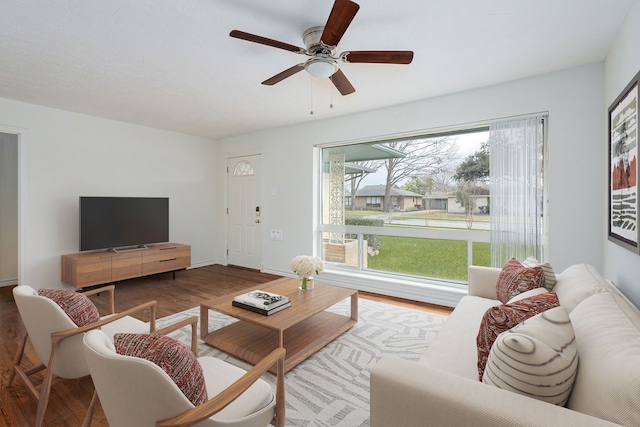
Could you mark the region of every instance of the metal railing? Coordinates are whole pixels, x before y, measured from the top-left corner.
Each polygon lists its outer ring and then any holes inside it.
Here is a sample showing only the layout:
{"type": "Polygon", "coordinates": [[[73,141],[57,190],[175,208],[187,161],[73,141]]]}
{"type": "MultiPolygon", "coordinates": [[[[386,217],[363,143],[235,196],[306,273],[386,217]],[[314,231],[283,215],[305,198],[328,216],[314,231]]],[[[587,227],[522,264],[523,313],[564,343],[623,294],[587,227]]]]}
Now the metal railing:
{"type": "Polygon", "coordinates": [[[322,224],[318,226],[319,233],[339,233],[357,235],[359,258],[358,270],[362,270],[363,262],[363,257],[367,255],[363,250],[363,235],[369,235],[416,238],[442,240],[463,241],[467,241],[467,255],[468,265],[473,265],[473,243],[490,243],[490,233],[485,230],[436,228],[426,227],[383,227],[367,226],[345,225],[332,225],[322,224]]]}

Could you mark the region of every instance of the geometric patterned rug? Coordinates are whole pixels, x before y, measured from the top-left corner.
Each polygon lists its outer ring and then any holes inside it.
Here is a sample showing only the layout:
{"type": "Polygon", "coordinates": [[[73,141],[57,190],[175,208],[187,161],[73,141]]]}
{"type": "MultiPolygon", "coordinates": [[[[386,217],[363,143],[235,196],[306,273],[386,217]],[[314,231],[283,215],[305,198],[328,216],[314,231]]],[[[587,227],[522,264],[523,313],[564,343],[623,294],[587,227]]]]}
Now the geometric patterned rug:
{"type": "MultiPolygon", "coordinates": [[[[286,427],[369,427],[369,377],[371,369],[383,355],[392,354],[406,359],[417,360],[431,342],[447,317],[363,299],[359,299],[358,323],[349,330],[288,372],[285,376],[286,400],[286,427]]],[[[251,368],[247,363],[210,346],[199,340],[199,355],[219,358],[244,369],[251,368]]],[[[234,322],[234,318],[209,310],[209,330],[216,329],[234,322]]],[[[157,320],[157,328],[162,327],[189,316],[199,316],[199,307],[157,320]]],[[[350,300],[346,299],[328,310],[348,315],[350,308],[350,300]]],[[[190,346],[190,327],[170,334],[190,346]]],[[[262,377],[275,388],[275,376],[269,373],[262,377]]]]}

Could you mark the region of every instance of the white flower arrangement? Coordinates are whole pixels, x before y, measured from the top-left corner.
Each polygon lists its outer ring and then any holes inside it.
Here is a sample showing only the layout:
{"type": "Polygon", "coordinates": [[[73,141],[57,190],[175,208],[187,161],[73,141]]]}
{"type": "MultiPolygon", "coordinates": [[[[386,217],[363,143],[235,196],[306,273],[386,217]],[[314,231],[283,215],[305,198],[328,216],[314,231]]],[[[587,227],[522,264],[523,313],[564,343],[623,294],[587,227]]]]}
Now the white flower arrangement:
{"type": "Polygon", "coordinates": [[[312,256],[300,255],[292,259],[290,266],[293,272],[297,274],[303,278],[308,278],[314,274],[318,274],[324,270],[324,264],[321,258],[316,256],[312,256]]]}

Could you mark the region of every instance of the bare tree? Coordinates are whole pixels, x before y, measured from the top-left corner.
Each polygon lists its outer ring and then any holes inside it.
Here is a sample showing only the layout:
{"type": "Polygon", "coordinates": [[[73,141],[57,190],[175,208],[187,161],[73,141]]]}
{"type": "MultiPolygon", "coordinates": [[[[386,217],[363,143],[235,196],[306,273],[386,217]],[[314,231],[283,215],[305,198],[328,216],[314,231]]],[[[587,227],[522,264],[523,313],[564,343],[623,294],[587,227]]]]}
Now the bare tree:
{"type": "Polygon", "coordinates": [[[409,180],[403,184],[401,188],[405,190],[425,195],[431,194],[434,192],[448,192],[453,190],[455,183],[454,175],[455,171],[453,165],[448,165],[440,168],[436,171],[429,174],[417,175],[411,176],[409,180]]]}
{"type": "Polygon", "coordinates": [[[455,175],[455,167],[451,164],[442,167],[430,175],[432,179],[433,183],[433,187],[432,191],[447,192],[451,191],[455,184],[454,173],[455,175]]]}
{"type": "Polygon", "coordinates": [[[475,194],[477,194],[477,187],[488,180],[490,171],[489,147],[487,143],[482,143],[480,149],[473,154],[466,157],[464,161],[457,166],[454,178],[458,183],[458,189],[455,194],[456,200],[464,209],[467,228],[471,228],[473,224],[473,216],[476,205],[476,201],[475,194]]]}
{"type": "Polygon", "coordinates": [[[386,143],[384,144],[407,155],[401,158],[391,158],[384,160],[384,165],[387,171],[386,184],[384,199],[383,209],[391,213],[393,209],[390,198],[391,189],[400,182],[414,175],[427,175],[435,173],[446,167],[450,166],[456,157],[457,151],[455,140],[448,136],[442,137],[400,140],[386,143]]]}
{"type": "Polygon", "coordinates": [[[468,229],[472,229],[474,218],[474,211],[476,207],[476,200],[473,194],[474,187],[467,182],[461,184],[459,188],[455,193],[455,199],[464,209],[465,217],[465,221],[468,229]]]}

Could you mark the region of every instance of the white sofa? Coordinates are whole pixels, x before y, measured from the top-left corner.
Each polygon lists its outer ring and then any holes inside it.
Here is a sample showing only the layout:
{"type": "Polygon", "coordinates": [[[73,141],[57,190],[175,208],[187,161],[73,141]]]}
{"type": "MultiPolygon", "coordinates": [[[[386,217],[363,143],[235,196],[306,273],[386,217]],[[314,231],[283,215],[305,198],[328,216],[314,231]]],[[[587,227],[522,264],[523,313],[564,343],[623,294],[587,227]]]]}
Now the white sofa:
{"type": "Polygon", "coordinates": [[[590,265],[577,264],[557,275],[557,283],[553,289],[557,293],[559,302],[568,311],[575,334],[578,351],[578,370],[572,391],[566,407],[561,407],[483,383],[478,380],[476,338],[483,314],[490,307],[500,304],[496,297],[495,286],[501,270],[497,268],[469,267],[469,295],[463,297],[430,346],[418,361],[411,361],[392,356],[384,356],[372,370],[370,391],[371,427],[466,426],[483,427],[550,426],[640,426],[640,311],[590,265]]]}

